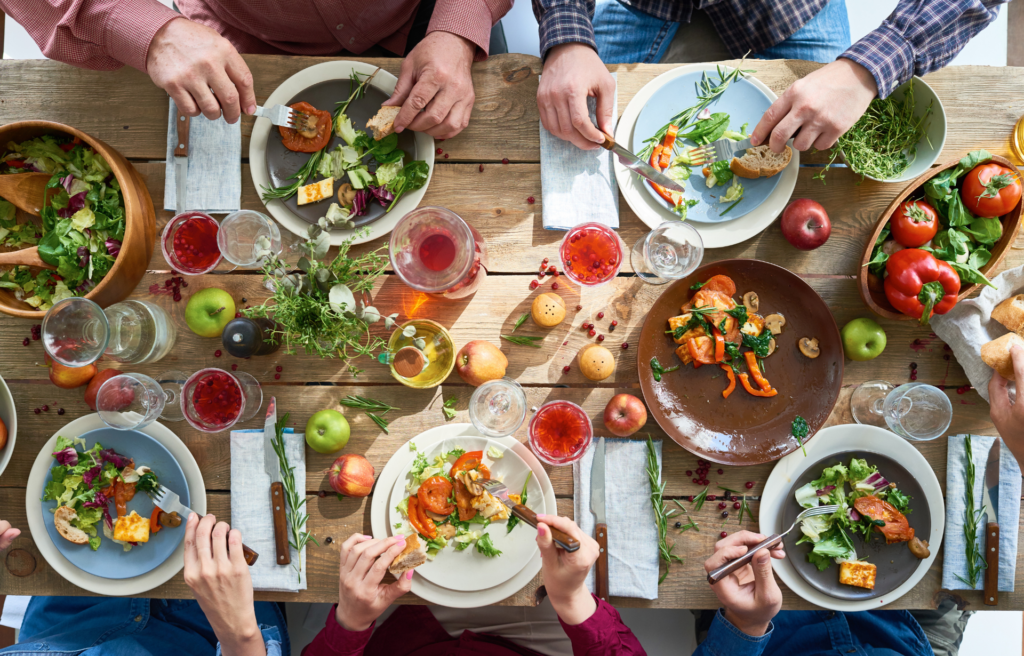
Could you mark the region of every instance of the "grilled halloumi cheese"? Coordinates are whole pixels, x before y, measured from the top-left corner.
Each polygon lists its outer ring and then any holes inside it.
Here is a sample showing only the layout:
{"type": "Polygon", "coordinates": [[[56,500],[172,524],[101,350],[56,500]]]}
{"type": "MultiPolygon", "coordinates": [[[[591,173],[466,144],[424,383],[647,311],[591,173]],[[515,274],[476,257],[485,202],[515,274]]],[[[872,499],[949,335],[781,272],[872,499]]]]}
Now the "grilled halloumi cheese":
{"type": "Polygon", "coordinates": [[[115,521],[113,533],[114,539],[126,542],[134,542],[143,543],[148,542],[150,535],[150,524],[149,519],[141,516],[134,510],[129,515],[120,517],[115,521]]]}
{"type": "MultiPolygon", "coordinates": [[[[706,333],[703,327],[698,325],[685,332],[678,338],[673,337],[673,341],[678,344],[685,344],[690,338],[703,337],[706,333]]],[[[691,312],[686,314],[669,318],[669,324],[670,330],[675,330],[688,324],[692,316],[691,312]]]]}
{"type": "Polygon", "coordinates": [[[749,314],[746,322],[741,329],[741,333],[756,337],[760,335],[764,328],[765,323],[764,318],[757,314],[749,314]]]}
{"type": "Polygon", "coordinates": [[[317,202],[333,196],[333,178],[326,178],[326,179],[313,183],[298,188],[297,197],[297,204],[301,206],[307,204],[317,202]]]}
{"type": "Polygon", "coordinates": [[[483,493],[473,498],[471,502],[472,507],[475,509],[485,518],[495,521],[505,520],[509,518],[509,513],[507,508],[503,503],[485,490],[483,493]]]}
{"type": "Polygon", "coordinates": [[[851,562],[844,562],[840,564],[839,580],[841,584],[849,585],[863,588],[871,590],[874,588],[877,568],[876,565],[861,561],[855,561],[851,562]]]}

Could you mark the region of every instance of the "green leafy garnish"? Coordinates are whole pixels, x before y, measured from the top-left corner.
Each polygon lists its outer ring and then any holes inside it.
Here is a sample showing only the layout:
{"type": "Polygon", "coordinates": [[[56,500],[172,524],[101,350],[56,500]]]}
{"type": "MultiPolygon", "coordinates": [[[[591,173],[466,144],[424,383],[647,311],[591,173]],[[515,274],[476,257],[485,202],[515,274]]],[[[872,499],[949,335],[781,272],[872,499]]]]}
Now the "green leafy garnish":
{"type": "Polygon", "coordinates": [[[680,365],[676,365],[667,369],[662,367],[657,357],[652,357],[650,364],[653,374],[654,380],[660,382],[662,379],[662,374],[671,372],[679,369],[680,365]]]}
{"type": "Polygon", "coordinates": [[[499,556],[503,553],[493,545],[491,537],[489,533],[485,533],[476,541],[476,551],[488,557],[495,557],[499,556]]]}
{"type": "Polygon", "coordinates": [[[647,435],[647,451],[648,455],[647,472],[651,491],[650,496],[655,515],[659,538],[659,552],[661,560],[666,563],[666,570],[659,579],[658,584],[660,585],[668,575],[672,562],[684,562],[681,558],[673,553],[674,546],[667,543],[667,521],[676,511],[666,511],[663,496],[665,484],[661,479],[660,469],[652,439],[647,435]]]}
{"type": "Polygon", "coordinates": [[[512,330],[513,333],[531,316],[530,313],[524,313],[516,321],[512,330]]]}
{"type": "MultiPolygon", "coordinates": [[[[520,497],[520,503],[525,506],[528,498],[527,487],[532,474],[532,470],[529,470],[526,479],[524,483],[520,497]]],[[[507,533],[510,533],[515,526],[520,522],[519,518],[512,514],[507,521],[507,533]]]]}
{"type": "Polygon", "coordinates": [[[805,457],[807,456],[802,440],[808,436],[810,429],[808,422],[801,416],[797,415],[792,422],[791,431],[801,448],[805,457]]]}
{"type": "Polygon", "coordinates": [[[544,339],[542,336],[527,336],[505,335],[500,335],[500,337],[516,345],[527,346],[539,349],[543,347],[540,344],[536,343],[544,339]]]}
{"type": "Polygon", "coordinates": [[[446,422],[456,417],[456,411],[454,408],[457,402],[457,397],[451,397],[443,402],[442,409],[446,422]]]}

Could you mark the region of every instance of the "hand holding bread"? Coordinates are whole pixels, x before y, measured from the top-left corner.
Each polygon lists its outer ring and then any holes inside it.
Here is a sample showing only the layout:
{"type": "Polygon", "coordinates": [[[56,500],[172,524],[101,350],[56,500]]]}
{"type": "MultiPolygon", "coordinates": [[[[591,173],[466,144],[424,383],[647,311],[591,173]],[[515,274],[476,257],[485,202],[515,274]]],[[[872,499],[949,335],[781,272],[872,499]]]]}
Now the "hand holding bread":
{"type": "Polygon", "coordinates": [[[1006,327],[1011,332],[987,343],[982,346],[981,353],[982,360],[1003,378],[1009,381],[1021,381],[1019,374],[1015,369],[1010,352],[1014,346],[1024,347],[1024,294],[1018,294],[1000,303],[992,312],[991,317],[1006,327]]]}
{"type": "MultiPolygon", "coordinates": [[[[1024,464],[1024,402],[1021,395],[1021,388],[1018,384],[1016,401],[1011,403],[1009,396],[1008,380],[998,369],[993,375],[989,384],[990,414],[992,421],[1004,442],[1020,463],[1024,464]]],[[[1024,381],[1024,345],[1017,345],[1010,348],[1009,355],[1014,376],[1017,381],[1024,381]]],[[[1012,335],[1019,338],[1015,333],[1009,333],[1012,335]]]]}
{"type": "Polygon", "coordinates": [[[397,535],[384,540],[378,540],[366,535],[354,534],[341,545],[340,553],[339,598],[335,619],[345,629],[358,632],[366,629],[396,600],[411,589],[412,568],[425,561],[425,547],[414,532],[411,536],[397,535]],[[397,581],[389,584],[384,584],[383,579],[390,566],[399,564],[396,575],[397,581]],[[419,551],[421,546],[423,553],[423,562],[401,564],[410,559],[409,554],[419,551]]]}

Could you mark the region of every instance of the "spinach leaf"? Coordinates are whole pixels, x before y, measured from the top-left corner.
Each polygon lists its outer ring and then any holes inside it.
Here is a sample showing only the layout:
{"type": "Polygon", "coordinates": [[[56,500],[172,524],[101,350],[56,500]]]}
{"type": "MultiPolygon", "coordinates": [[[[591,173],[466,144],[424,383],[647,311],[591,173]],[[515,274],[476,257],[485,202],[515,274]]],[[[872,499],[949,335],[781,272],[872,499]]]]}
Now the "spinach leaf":
{"type": "Polygon", "coordinates": [[[769,351],[769,343],[772,338],[771,332],[765,329],[759,336],[755,337],[745,333],[742,335],[743,345],[750,349],[760,358],[768,357],[769,351]]]}
{"type": "Polygon", "coordinates": [[[67,252],[56,231],[51,230],[43,236],[38,245],[38,252],[41,259],[48,264],[54,266],[58,266],[61,256],[67,256],[67,252]]]}
{"type": "Polygon", "coordinates": [[[728,127],[729,121],[729,114],[722,112],[715,112],[707,119],[697,121],[692,129],[688,132],[678,135],[677,138],[689,139],[696,142],[710,142],[719,139],[728,127]]]}
{"type": "Polygon", "coordinates": [[[883,246],[890,234],[890,228],[887,224],[881,232],[876,240],[871,259],[867,264],[869,271],[880,278],[884,277],[885,271],[885,266],[890,255],[883,251],[883,246]]]}
{"type": "Polygon", "coordinates": [[[997,218],[975,218],[968,227],[962,228],[962,231],[973,237],[976,242],[983,245],[992,246],[996,244],[1002,236],[1003,231],[1002,222],[997,218]]]}

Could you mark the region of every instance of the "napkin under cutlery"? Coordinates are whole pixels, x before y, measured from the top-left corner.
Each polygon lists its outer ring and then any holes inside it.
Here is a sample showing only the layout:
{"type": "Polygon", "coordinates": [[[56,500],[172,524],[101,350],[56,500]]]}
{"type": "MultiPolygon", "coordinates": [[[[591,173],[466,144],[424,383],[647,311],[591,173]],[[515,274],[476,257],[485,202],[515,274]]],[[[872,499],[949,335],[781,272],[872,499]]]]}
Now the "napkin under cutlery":
{"type": "MultiPolygon", "coordinates": [[[[602,148],[586,151],[551,134],[540,124],[540,143],[543,228],[551,230],[567,230],[581,223],[596,222],[617,230],[619,224],[618,200],[619,195],[612,163],[613,153],[602,148]]],[[[596,99],[591,97],[587,99],[591,120],[596,123],[596,99]]],[[[617,88],[612,100],[613,113],[612,126],[617,122],[617,88]]]]}
{"type": "MultiPolygon", "coordinates": [[[[614,438],[606,438],[606,498],[608,533],[609,571],[609,591],[611,595],[653,599],[658,598],[659,559],[658,542],[659,538],[648,486],[646,441],[614,438]]],[[[581,459],[573,464],[574,490],[574,509],[576,521],[585,534],[594,536],[595,519],[590,509],[590,483],[595,441],[581,459]]],[[[660,470],[662,459],[662,440],[655,440],[654,444],[660,470]]],[[[588,589],[594,590],[594,573],[592,569],[587,578],[588,589]]]]}
{"type": "MultiPolygon", "coordinates": [[[[307,564],[305,546],[300,553],[291,548],[291,565],[278,566],[275,561],[275,542],[269,491],[270,479],[264,468],[264,431],[260,429],[232,431],[230,435],[231,469],[231,525],[240,531],[246,544],[261,556],[250,570],[254,590],[293,592],[307,589],[307,564]],[[295,571],[301,557],[302,572],[295,571]]],[[[304,451],[305,442],[303,433],[296,433],[291,427],[284,430],[285,448],[289,463],[294,469],[296,490],[305,490],[306,477],[304,451]]]]}
{"type": "MultiPolygon", "coordinates": [[[[956,575],[966,578],[965,539],[963,529],[966,487],[965,474],[965,435],[954,435],[948,437],[947,460],[946,509],[942,578],[942,588],[951,590],[968,588],[956,575]]],[[[1022,481],[1020,467],[1004,443],[1000,450],[999,517],[1000,532],[999,545],[999,591],[1013,591],[1017,550],[1022,481]]],[[[983,497],[984,475],[988,454],[996,437],[971,435],[973,458],[976,470],[974,498],[977,505],[983,497]]],[[[985,537],[984,524],[978,534],[980,554],[985,555],[985,537]]],[[[983,575],[979,578],[975,589],[983,589],[983,575]]],[[[929,545],[934,550],[938,545],[929,545]]]]}
{"type": "MultiPolygon", "coordinates": [[[[240,209],[241,187],[241,119],[232,125],[221,118],[211,121],[200,115],[190,121],[187,186],[185,203],[187,210],[194,210],[210,213],[230,213],[240,209]]],[[[169,109],[166,153],[164,210],[176,211],[176,180],[173,153],[177,136],[176,122],[178,111],[173,98],[169,102],[169,109]]]]}

